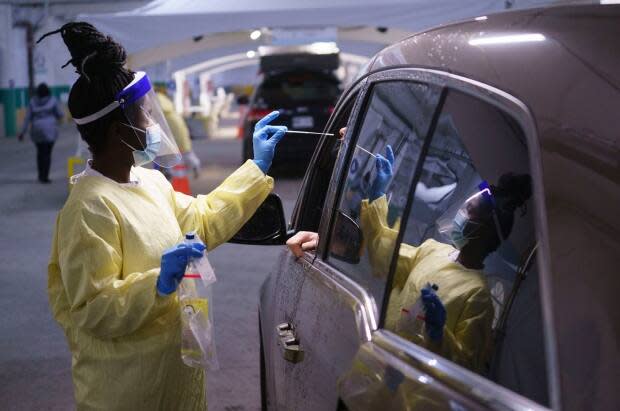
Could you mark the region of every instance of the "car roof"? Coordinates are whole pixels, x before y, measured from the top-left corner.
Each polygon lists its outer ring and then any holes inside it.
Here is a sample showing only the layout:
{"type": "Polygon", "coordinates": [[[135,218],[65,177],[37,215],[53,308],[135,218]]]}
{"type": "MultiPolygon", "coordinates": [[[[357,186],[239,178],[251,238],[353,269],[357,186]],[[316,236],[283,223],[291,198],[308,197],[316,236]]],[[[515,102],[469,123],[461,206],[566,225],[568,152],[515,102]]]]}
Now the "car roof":
{"type": "MultiPolygon", "coordinates": [[[[530,109],[537,131],[537,141],[543,162],[543,177],[545,181],[545,192],[563,190],[562,197],[580,197],[578,208],[590,209],[599,196],[607,206],[612,225],[620,231],[620,214],[612,209],[620,207],[620,71],[620,5],[579,5],[505,12],[443,26],[414,35],[384,49],[374,57],[367,71],[372,72],[405,66],[429,68],[459,75],[488,84],[511,94],[523,102],[530,109]],[[499,37],[505,40],[526,38],[531,41],[480,45],[470,40],[499,37]],[[570,185],[565,179],[568,175],[575,177],[570,185]],[[582,196],[575,196],[576,190],[582,190],[582,196]],[[585,171],[577,177],[576,170],[585,171]],[[599,184],[595,191],[593,181],[599,184]]],[[[595,215],[604,212],[600,205],[598,210],[592,210],[595,215]]]]}
{"type": "MultiPolygon", "coordinates": [[[[551,116],[572,123],[590,124],[602,116],[619,118],[616,114],[620,105],[620,54],[618,44],[620,36],[620,5],[564,6],[499,13],[444,26],[414,35],[382,50],[374,58],[369,71],[375,71],[392,67],[407,66],[433,68],[461,75],[491,85],[508,92],[523,101],[533,112],[535,118],[539,120],[551,116]],[[561,115],[562,105],[566,110],[568,103],[575,103],[574,98],[585,99],[590,103],[597,98],[610,108],[597,116],[572,120],[561,115]],[[503,38],[505,43],[481,45],[474,43],[481,38],[503,38]],[[603,94],[594,94],[592,90],[603,90],[603,94]],[[515,40],[530,40],[522,42],[509,42],[515,40]]],[[[602,133],[608,137],[604,140],[618,142],[620,133],[602,133]]]]}

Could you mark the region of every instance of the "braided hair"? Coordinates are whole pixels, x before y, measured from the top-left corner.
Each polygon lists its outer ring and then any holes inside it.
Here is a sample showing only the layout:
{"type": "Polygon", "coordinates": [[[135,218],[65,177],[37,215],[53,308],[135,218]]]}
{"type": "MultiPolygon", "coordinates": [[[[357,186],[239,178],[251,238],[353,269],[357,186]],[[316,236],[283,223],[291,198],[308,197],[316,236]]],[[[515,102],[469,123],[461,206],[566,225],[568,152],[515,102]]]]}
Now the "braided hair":
{"type": "MultiPolygon", "coordinates": [[[[81,118],[92,114],[102,109],[111,103],[117,94],[133,80],[135,74],[125,67],[127,54],[124,48],[110,37],[101,33],[91,24],[84,22],[72,22],[64,25],[59,29],[45,34],[36,43],[51,35],[60,33],[65,44],[70,52],[71,58],[62,68],[70,64],[74,66],[79,77],[70,90],[68,105],[71,115],[75,118],[81,118]]],[[[105,146],[109,128],[114,121],[124,121],[122,110],[118,108],[99,119],[87,124],[77,126],[81,136],[87,143],[91,152],[96,154],[102,151],[105,146]]]]}
{"type": "Polygon", "coordinates": [[[507,173],[500,176],[497,186],[492,186],[491,189],[496,200],[497,205],[496,210],[497,215],[501,228],[502,233],[505,239],[510,235],[514,222],[514,213],[517,208],[525,207],[527,200],[531,197],[532,191],[532,180],[530,174],[519,174],[507,173]]]}

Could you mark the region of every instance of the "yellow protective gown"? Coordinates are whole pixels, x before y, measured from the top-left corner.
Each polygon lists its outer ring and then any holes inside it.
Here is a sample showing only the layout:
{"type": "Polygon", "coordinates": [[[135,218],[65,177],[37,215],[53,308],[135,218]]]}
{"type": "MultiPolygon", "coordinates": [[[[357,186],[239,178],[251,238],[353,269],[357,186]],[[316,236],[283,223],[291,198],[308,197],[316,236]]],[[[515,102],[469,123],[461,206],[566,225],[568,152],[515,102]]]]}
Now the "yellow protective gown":
{"type": "Polygon", "coordinates": [[[173,102],[165,95],[160,92],[156,92],[161,109],[174,137],[180,152],[185,153],[192,151],[192,145],[189,130],[182,116],[176,112],[173,102]]]}
{"type": "MultiPolygon", "coordinates": [[[[487,283],[483,273],[479,270],[467,269],[452,258],[456,251],[455,247],[429,239],[417,247],[401,243],[398,259],[387,310],[385,328],[390,330],[451,360],[475,372],[482,372],[488,360],[492,333],[493,307],[487,283]],[[401,309],[411,307],[420,297],[421,289],[428,284],[437,284],[439,288],[437,294],[444,305],[447,313],[447,319],[441,343],[432,342],[425,333],[421,336],[409,333],[401,319],[401,309]]],[[[374,273],[380,277],[387,274],[398,230],[387,223],[388,204],[385,195],[369,204],[368,200],[362,201],[361,214],[361,224],[374,273]]]]}
{"type": "Polygon", "coordinates": [[[78,410],[202,410],[206,408],[204,371],[184,366],[180,353],[180,316],[176,293],[163,298],[155,291],[162,252],[181,241],[184,233],[195,229],[211,250],[229,239],[252,215],[273,188],[273,178],[266,176],[250,159],[210,194],[193,197],[175,192],[160,172],[139,167],[132,170],[139,180],[138,186],[122,185],[104,177],[84,176],[78,180],[57,219],[48,272],[48,292],[52,313],[65,332],[72,355],[72,370],[76,401],[78,410]]]}

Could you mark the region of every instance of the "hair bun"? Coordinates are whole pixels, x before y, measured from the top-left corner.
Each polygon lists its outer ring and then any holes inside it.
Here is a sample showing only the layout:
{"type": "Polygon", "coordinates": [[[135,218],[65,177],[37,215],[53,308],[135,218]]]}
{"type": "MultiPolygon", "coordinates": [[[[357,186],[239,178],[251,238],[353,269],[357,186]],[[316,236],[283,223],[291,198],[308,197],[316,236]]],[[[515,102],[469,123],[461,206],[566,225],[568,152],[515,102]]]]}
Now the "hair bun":
{"type": "Polygon", "coordinates": [[[71,55],[71,59],[64,66],[71,64],[75,67],[77,73],[88,78],[108,73],[112,70],[122,70],[126,62],[127,54],[124,48],[110,37],[105,35],[97,30],[94,26],[89,23],[83,22],[72,22],[64,25],[58,30],[48,33],[41,37],[37,42],[39,42],[51,34],[60,33],[71,55]]]}
{"type": "Polygon", "coordinates": [[[499,197],[500,208],[506,211],[513,212],[517,208],[522,207],[532,194],[532,180],[530,174],[520,174],[506,173],[501,176],[498,182],[497,191],[497,197],[499,197]]]}

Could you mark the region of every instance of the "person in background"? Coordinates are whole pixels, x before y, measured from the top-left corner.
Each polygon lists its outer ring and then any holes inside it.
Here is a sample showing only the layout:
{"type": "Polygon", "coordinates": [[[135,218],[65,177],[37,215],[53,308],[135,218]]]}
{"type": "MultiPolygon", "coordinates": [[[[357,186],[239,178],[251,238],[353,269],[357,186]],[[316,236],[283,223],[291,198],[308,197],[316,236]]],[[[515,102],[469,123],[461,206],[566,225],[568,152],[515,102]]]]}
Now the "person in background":
{"type": "Polygon", "coordinates": [[[200,161],[193,150],[192,143],[189,130],[182,116],[176,112],[173,102],[161,91],[156,92],[162,110],[168,124],[183,157],[183,160],[187,168],[192,170],[196,178],[199,176],[201,165],[200,161]]]}
{"type": "Polygon", "coordinates": [[[26,133],[30,126],[30,134],[32,141],[36,144],[37,156],[38,181],[45,184],[50,183],[49,174],[51,163],[51,155],[54,144],[58,137],[58,121],[63,118],[63,112],[56,98],[52,96],[49,87],[44,83],[40,83],[36,90],[36,94],[30,101],[24,121],[22,129],[18,137],[19,141],[23,141],[26,133]]]}

